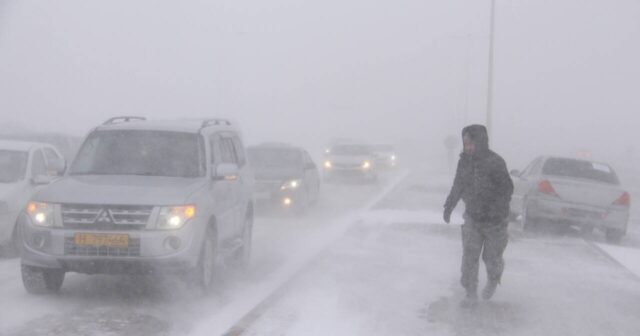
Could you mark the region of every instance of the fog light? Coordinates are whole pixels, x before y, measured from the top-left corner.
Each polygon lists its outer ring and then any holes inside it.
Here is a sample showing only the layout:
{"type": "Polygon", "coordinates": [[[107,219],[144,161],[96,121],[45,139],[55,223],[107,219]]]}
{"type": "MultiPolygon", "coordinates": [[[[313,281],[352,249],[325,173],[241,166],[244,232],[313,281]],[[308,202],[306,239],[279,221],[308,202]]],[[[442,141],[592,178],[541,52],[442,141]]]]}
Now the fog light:
{"type": "Polygon", "coordinates": [[[170,248],[174,250],[178,250],[181,246],[181,242],[180,238],[173,236],[166,238],[164,243],[165,247],[170,248]]]}
{"type": "Polygon", "coordinates": [[[289,206],[293,203],[292,202],[291,198],[284,198],[283,201],[283,205],[288,206],[289,206]]]}
{"type": "Polygon", "coordinates": [[[41,233],[34,233],[32,237],[32,244],[35,248],[42,249],[44,248],[47,242],[47,236],[41,233]]]}

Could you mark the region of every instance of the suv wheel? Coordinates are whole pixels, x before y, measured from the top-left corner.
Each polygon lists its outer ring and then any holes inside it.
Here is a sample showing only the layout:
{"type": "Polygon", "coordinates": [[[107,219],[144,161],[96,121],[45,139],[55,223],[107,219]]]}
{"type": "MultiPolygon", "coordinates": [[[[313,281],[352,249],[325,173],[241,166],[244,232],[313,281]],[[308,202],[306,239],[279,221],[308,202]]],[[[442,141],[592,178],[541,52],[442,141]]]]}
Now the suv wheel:
{"type": "Polygon", "coordinates": [[[213,229],[208,228],[202,245],[200,256],[197,268],[196,277],[197,284],[206,292],[208,292],[212,289],[214,282],[214,277],[216,268],[216,264],[218,252],[217,247],[217,240],[216,235],[213,229]]]}
{"type": "Polygon", "coordinates": [[[36,294],[42,294],[58,292],[60,289],[63,283],[65,275],[65,271],[60,269],[51,269],[31,266],[25,265],[21,265],[21,271],[23,283],[25,288],[29,293],[36,294]]]}
{"type": "Polygon", "coordinates": [[[252,247],[252,234],[253,220],[251,216],[247,216],[244,225],[241,239],[242,241],[240,247],[235,250],[231,258],[230,263],[233,267],[240,268],[244,268],[248,267],[251,259],[252,247]]]}

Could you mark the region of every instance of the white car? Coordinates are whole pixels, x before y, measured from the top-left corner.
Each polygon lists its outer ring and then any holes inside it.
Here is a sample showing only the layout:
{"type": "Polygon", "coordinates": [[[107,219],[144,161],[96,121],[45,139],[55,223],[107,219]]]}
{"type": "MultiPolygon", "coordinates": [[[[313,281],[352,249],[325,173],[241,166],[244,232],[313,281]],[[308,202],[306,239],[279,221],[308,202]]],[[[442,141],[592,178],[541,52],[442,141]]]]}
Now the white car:
{"type": "Polygon", "coordinates": [[[376,165],[374,152],[372,150],[371,146],[363,144],[356,143],[354,144],[343,144],[333,146],[325,155],[325,160],[323,166],[324,180],[330,182],[336,180],[352,180],[354,179],[363,181],[374,182],[378,181],[378,169],[376,165]]]}
{"type": "Polygon", "coordinates": [[[573,226],[579,227],[586,233],[590,233],[595,227],[605,232],[607,240],[611,242],[618,242],[626,234],[629,217],[630,201],[630,194],[622,187],[614,170],[608,164],[579,159],[556,157],[540,157],[531,162],[523,172],[512,171],[515,189],[511,203],[511,209],[514,215],[520,216],[524,230],[534,229],[541,221],[556,225],[573,226]]]}
{"type": "Polygon", "coordinates": [[[44,185],[48,184],[56,177],[63,174],[65,167],[65,162],[58,150],[52,146],[47,144],[19,141],[0,141],[0,246],[7,247],[12,247],[16,236],[16,224],[18,215],[26,206],[31,197],[44,185]]]}

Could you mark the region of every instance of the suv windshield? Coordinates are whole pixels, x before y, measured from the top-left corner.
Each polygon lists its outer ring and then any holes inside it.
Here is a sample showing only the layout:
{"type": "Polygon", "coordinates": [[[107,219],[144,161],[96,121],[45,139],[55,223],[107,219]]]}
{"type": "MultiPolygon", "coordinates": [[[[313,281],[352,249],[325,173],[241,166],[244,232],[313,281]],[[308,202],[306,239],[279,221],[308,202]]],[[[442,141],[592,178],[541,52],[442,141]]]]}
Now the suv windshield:
{"type": "Polygon", "coordinates": [[[340,145],[332,148],[331,153],[335,155],[371,155],[371,149],[369,146],[361,145],[340,145]]]}
{"type": "Polygon", "coordinates": [[[297,168],[301,167],[303,162],[301,154],[299,151],[290,149],[270,148],[249,148],[247,152],[248,152],[249,161],[254,168],[258,169],[265,168],[288,169],[297,168]]]}
{"type": "Polygon", "coordinates": [[[4,150],[0,150],[0,183],[10,183],[19,181],[25,177],[26,168],[28,159],[28,153],[21,151],[4,150]]]}
{"type": "Polygon", "coordinates": [[[181,177],[200,177],[205,175],[205,163],[203,150],[197,134],[163,131],[119,130],[117,131],[96,131],[89,135],[87,139],[79,151],[70,171],[70,175],[135,175],[181,177]]]}
{"type": "Polygon", "coordinates": [[[556,158],[552,158],[547,160],[543,167],[543,174],[546,175],[559,176],[586,179],[612,184],[619,184],[617,176],[613,170],[608,165],[581,160],[556,158]]]}

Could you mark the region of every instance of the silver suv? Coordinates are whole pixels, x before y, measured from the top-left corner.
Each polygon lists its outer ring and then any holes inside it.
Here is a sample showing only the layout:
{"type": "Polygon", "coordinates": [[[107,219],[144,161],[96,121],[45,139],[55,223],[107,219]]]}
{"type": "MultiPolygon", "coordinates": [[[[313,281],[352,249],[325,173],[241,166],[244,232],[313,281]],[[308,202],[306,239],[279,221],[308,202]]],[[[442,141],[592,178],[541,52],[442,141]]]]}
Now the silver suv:
{"type": "Polygon", "coordinates": [[[246,162],[245,150],[238,130],[227,120],[215,119],[196,121],[151,121],[138,117],[117,117],[109,120],[89,133],[65,176],[45,188],[34,196],[19,219],[21,250],[22,277],[25,288],[32,293],[43,293],[60,290],[66,272],[113,274],[127,273],[144,274],[169,271],[184,274],[206,291],[212,287],[214,273],[222,260],[237,266],[246,265],[250,259],[253,216],[253,206],[251,201],[252,181],[246,162]]]}

